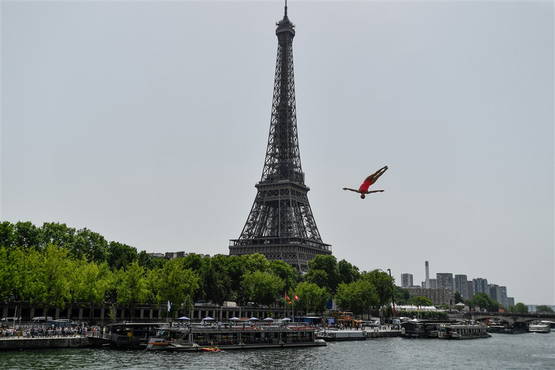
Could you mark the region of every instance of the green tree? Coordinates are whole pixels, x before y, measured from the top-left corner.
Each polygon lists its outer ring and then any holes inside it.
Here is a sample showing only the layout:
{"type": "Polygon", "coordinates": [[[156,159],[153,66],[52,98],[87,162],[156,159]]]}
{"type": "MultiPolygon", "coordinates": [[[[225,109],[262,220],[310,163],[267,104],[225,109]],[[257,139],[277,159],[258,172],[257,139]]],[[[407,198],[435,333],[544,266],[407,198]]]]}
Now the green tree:
{"type": "Polygon", "coordinates": [[[56,223],[44,223],[40,230],[40,244],[43,248],[51,244],[62,248],[71,249],[74,242],[75,233],[75,229],[71,228],[64,224],[56,223]]]}
{"type": "Polygon", "coordinates": [[[454,295],[455,304],[462,302],[464,303],[464,300],[460,293],[457,290],[454,295]]]}
{"type": "Polygon", "coordinates": [[[544,305],[538,305],[536,308],[536,312],[541,313],[552,313],[554,312],[552,308],[550,306],[544,305]]]}
{"type": "Polygon", "coordinates": [[[497,312],[499,308],[499,303],[489,297],[487,294],[483,293],[477,293],[468,303],[472,306],[476,307],[480,307],[481,309],[485,309],[490,312],[497,312]]]}
{"type": "Polygon", "coordinates": [[[350,283],[360,279],[360,273],[358,267],[355,266],[343,259],[337,263],[337,267],[339,276],[339,283],[350,283]]]}
{"type": "Polygon", "coordinates": [[[85,228],[77,231],[72,246],[69,248],[70,254],[73,258],[80,259],[84,257],[89,261],[94,261],[98,263],[104,262],[107,260],[108,252],[108,244],[102,235],[85,228]]]}
{"type": "Polygon", "coordinates": [[[32,248],[36,248],[39,246],[40,238],[40,230],[34,225],[30,222],[18,222],[14,225],[13,234],[14,238],[13,242],[15,246],[27,249],[32,248]]]}
{"type": "Polygon", "coordinates": [[[138,260],[137,250],[133,247],[120,243],[111,241],[108,245],[107,252],[107,261],[110,267],[115,270],[120,269],[129,265],[133,262],[138,260]]]}
{"type": "Polygon", "coordinates": [[[0,223],[0,247],[4,247],[8,249],[15,246],[15,233],[13,224],[7,221],[0,223]]]}
{"type": "Polygon", "coordinates": [[[17,301],[26,301],[34,304],[44,302],[43,296],[45,291],[44,280],[40,271],[43,261],[43,255],[38,251],[33,249],[25,250],[20,247],[18,247],[9,252],[7,270],[11,280],[11,291],[9,294],[17,301]]]}
{"type": "Polygon", "coordinates": [[[270,263],[265,256],[259,253],[252,254],[246,255],[241,256],[243,261],[245,271],[250,272],[259,271],[268,272],[270,267],[270,263]]]}
{"type": "Polygon", "coordinates": [[[163,267],[164,263],[166,262],[166,258],[157,257],[153,257],[149,255],[146,251],[142,251],[138,254],[137,259],[140,266],[147,270],[152,270],[154,269],[163,267]]]}
{"type": "Polygon", "coordinates": [[[395,283],[392,277],[390,277],[388,273],[378,270],[372,270],[374,271],[362,273],[362,279],[369,281],[375,288],[378,295],[378,301],[380,306],[390,303],[393,295],[395,283]]]}
{"type": "Polygon", "coordinates": [[[329,290],[328,281],[328,274],[326,271],[322,270],[318,270],[312,269],[304,276],[304,281],[312,283],[329,290]]]}
{"type": "Polygon", "coordinates": [[[227,256],[218,255],[211,258],[207,258],[200,271],[200,275],[202,283],[202,287],[204,295],[203,298],[209,301],[216,303],[221,304],[231,296],[231,292],[230,281],[227,275],[227,256]]]}
{"type": "Polygon", "coordinates": [[[107,264],[105,263],[98,264],[94,262],[87,262],[85,259],[75,261],[75,270],[73,271],[71,284],[73,301],[76,302],[86,302],[94,304],[100,304],[104,302],[107,291],[114,286],[114,275],[107,264]]]}
{"type": "Polygon", "coordinates": [[[296,304],[303,309],[306,313],[311,312],[322,313],[325,309],[326,303],[329,298],[329,294],[326,288],[321,288],[315,284],[307,282],[300,282],[295,288],[295,293],[299,298],[296,304]]]}
{"type": "Polygon", "coordinates": [[[116,281],[117,300],[119,303],[128,304],[144,303],[149,295],[148,285],[145,276],[145,270],[139,265],[137,261],[133,261],[127,268],[127,270],[119,270],[116,275],[117,283],[116,281]]]}
{"type": "Polygon", "coordinates": [[[299,279],[299,275],[296,269],[289,264],[283,261],[279,260],[270,261],[270,265],[269,267],[271,272],[275,275],[281,278],[284,282],[285,286],[285,290],[288,291],[294,287],[297,283],[299,279]]]}
{"type": "Polygon", "coordinates": [[[190,304],[194,295],[200,284],[200,279],[196,273],[189,269],[184,269],[183,260],[179,258],[177,259],[169,260],[163,267],[149,272],[148,279],[155,294],[155,301],[159,303],[164,303],[168,301],[172,303],[172,307],[179,307],[186,304],[190,304]]]}
{"type": "Polygon", "coordinates": [[[70,288],[71,280],[71,276],[75,268],[75,265],[72,260],[68,258],[68,254],[67,250],[53,245],[48,245],[43,254],[41,264],[38,269],[41,277],[44,288],[42,299],[44,304],[62,308],[71,300],[71,292],[70,288]]]}
{"type": "Polygon", "coordinates": [[[407,304],[410,297],[409,291],[400,287],[395,285],[394,288],[394,295],[395,303],[398,304],[402,305],[407,304]]]}
{"type": "Polygon", "coordinates": [[[379,295],[372,283],[365,279],[362,279],[348,284],[344,283],[339,284],[335,298],[336,298],[337,303],[341,309],[351,311],[356,314],[361,314],[368,311],[370,308],[379,304],[379,295]]]}
{"type": "Polygon", "coordinates": [[[329,292],[334,294],[340,281],[339,271],[338,270],[336,257],[329,255],[317,255],[316,257],[309,261],[308,266],[309,266],[309,270],[305,277],[305,281],[311,282],[323,287],[327,288],[329,292]]]}
{"type": "Polygon", "coordinates": [[[424,306],[432,306],[433,304],[432,300],[426,297],[422,296],[413,296],[415,297],[411,297],[408,301],[409,304],[414,305],[419,307],[424,306]]]}
{"type": "Polygon", "coordinates": [[[524,304],[521,301],[514,306],[509,309],[511,312],[520,313],[528,313],[528,307],[524,304]]]}
{"type": "MultiPolygon", "coordinates": [[[[0,301],[10,301],[13,297],[13,288],[12,275],[11,277],[12,272],[9,266],[11,262],[9,258],[7,247],[1,245],[0,250],[0,301]]],[[[1,230],[1,224],[0,225],[1,230]]]]}
{"type": "Polygon", "coordinates": [[[271,273],[260,271],[253,272],[248,272],[243,275],[242,286],[246,298],[251,301],[255,302],[259,304],[268,305],[274,303],[278,297],[280,297],[285,285],[282,279],[271,273]]]}

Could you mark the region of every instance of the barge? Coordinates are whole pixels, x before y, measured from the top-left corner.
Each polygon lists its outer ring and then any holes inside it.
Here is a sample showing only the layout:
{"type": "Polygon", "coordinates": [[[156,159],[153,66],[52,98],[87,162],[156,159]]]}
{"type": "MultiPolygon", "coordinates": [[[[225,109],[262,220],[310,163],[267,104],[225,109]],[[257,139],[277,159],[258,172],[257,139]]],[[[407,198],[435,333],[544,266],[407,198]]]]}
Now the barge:
{"type": "Polygon", "coordinates": [[[447,324],[441,324],[438,331],[438,339],[470,339],[487,338],[491,336],[487,331],[487,327],[484,325],[473,323],[451,323],[447,324]]]}
{"type": "Polygon", "coordinates": [[[148,342],[147,349],[158,351],[199,351],[216,352],[224,350],[303,347],[326,346],[326,341],[316,338],[316,328],[303,325],[252,325],[246,326],[225,324],[208,326],[198,325],[192,325],[183,327],[161,328],[148,342]]]}

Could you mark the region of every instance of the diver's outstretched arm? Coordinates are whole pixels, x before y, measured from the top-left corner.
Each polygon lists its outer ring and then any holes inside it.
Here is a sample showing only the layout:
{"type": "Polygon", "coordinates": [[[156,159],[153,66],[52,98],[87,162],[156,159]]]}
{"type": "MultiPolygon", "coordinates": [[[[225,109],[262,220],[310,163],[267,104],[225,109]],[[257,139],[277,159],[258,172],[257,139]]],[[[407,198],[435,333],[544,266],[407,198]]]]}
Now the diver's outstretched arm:
{"type": "Polygon", "coordinates": [[[383,190],[372,190],[374,191],[369,191],[365,193],[367,194],[373,193],[384,192],[384,190],[383,190]]]}
{"type": "Polygon", "coordinates": [[[348,188],[345,187],[341,189],[351,191],[358,193],[360,193],[359,190],[350,188],[348,188]]]}

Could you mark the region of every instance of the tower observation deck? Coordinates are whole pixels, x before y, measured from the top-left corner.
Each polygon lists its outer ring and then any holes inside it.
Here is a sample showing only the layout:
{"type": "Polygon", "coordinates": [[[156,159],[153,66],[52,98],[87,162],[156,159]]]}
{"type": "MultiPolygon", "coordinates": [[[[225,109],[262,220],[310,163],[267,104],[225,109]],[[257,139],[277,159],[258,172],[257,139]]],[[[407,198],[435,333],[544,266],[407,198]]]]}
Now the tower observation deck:
{"type": "Polygon", "coordinates": [[[308,261],[319,254],[331,254],[331,246],[323,242],[314,219],[307,195],[309,189],[304,182],[304,175],[301,165],[297,129],[292,42],[295,35],[295,27],[287,16],[287,4],[283,19],[277,23],[276,33],[278,40],[278,45],[269,136],[261,180],[256,184],[257,194],[250,212],[239,238],[230,241],[230,255],[239,255],[260,253],[272,260],[282,260],[294,266],[301,271],[308,270],[308,261]]]}

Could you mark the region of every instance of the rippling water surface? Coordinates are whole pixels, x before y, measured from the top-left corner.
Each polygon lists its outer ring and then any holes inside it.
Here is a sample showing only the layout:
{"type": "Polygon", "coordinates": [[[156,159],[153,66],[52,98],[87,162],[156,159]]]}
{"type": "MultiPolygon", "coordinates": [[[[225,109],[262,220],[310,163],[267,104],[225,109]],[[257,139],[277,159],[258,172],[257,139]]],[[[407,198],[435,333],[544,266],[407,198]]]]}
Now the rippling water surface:
{"type": "Polygon", "coordinates": [[[128,351],[89,349],[46,350],[36,351],[0,352],[0,369],[26,369],[35,368],[46,369],[69,368],[94,369],[289,369],[427,369],[555,369],[555,332],[550,334],[529,334],[511,335],[495,334],[492,338],[484,339],[456,341],[424,339],[383,338],[358,342],[343,342],[329,343],[327,347],[272,350],[229,351],[215,353],[160,353],[141,351],[128,351]]]}

